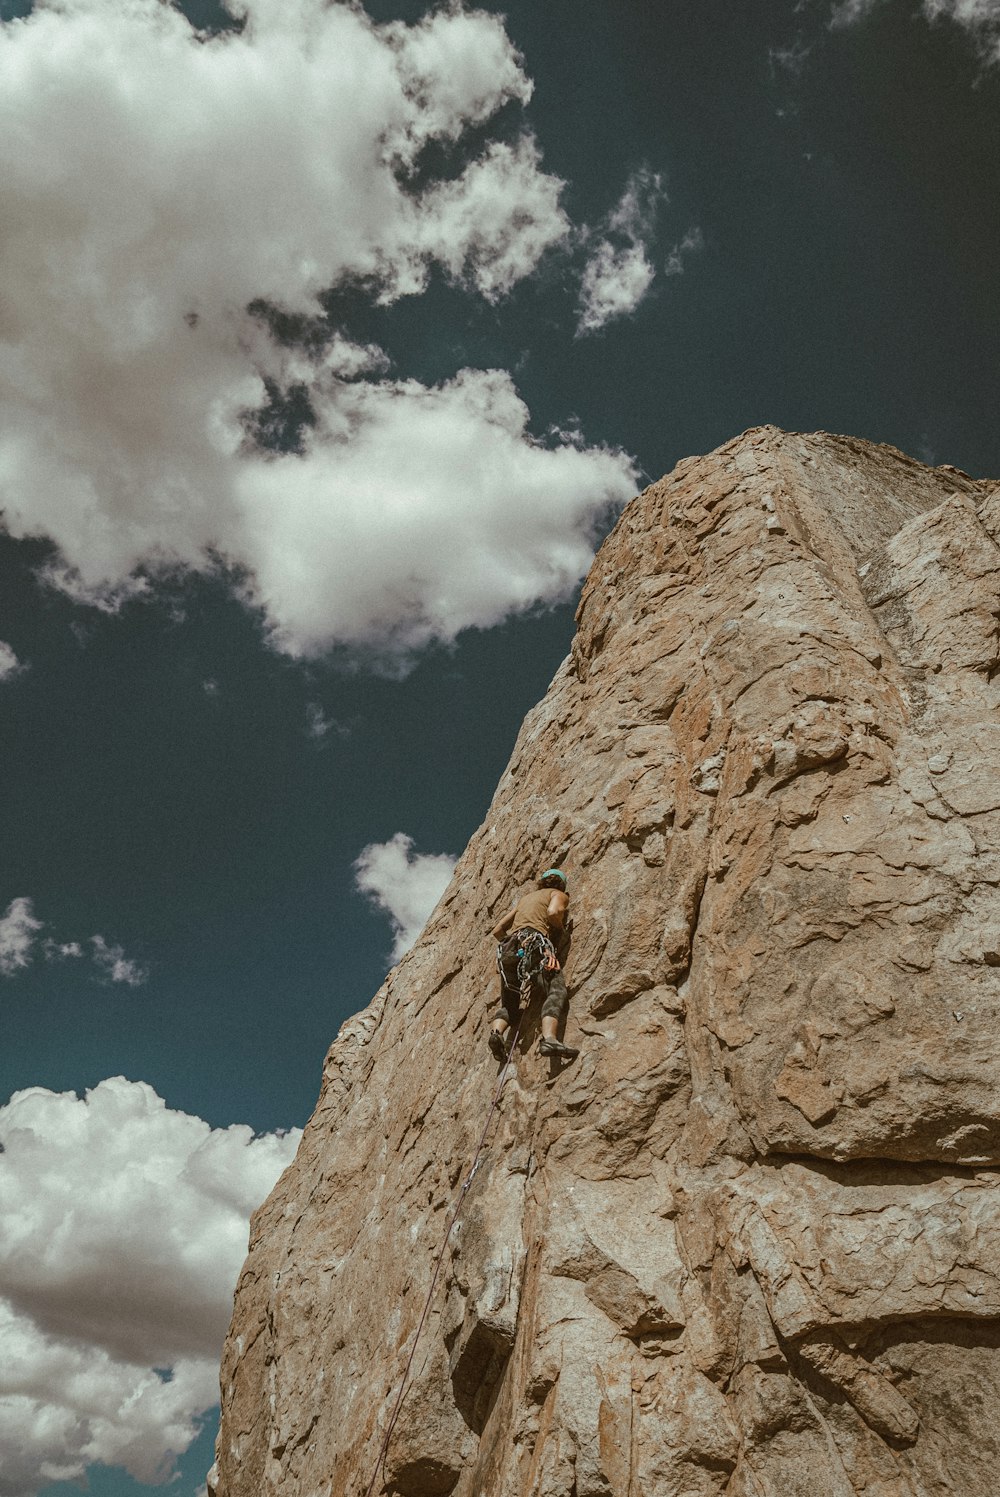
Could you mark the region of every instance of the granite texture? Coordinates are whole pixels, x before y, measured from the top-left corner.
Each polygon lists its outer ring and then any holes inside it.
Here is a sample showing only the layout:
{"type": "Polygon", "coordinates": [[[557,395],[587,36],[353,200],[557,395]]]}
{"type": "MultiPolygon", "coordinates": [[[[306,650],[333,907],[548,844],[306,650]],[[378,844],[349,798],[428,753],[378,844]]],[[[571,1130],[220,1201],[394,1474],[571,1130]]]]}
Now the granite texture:
{"type": "Polygon", "coordinates": [[[534,1012],[452,1239],[377,1491],[415,1497],[972,1497],[994,1489],[1000,1458],[1000,679],[1000,487],[847,437],[787,434],[768,426],[679,466],[630,503],[596,558],[581,601],[573,650],[523,729],[489,812],[422,936],[366,1010],[345,1024],[327,1057],[320,1099],[295,1160],[255,1218],[222,1367],[222,1424],[209,1491],[221,1497],[364,1497],[456,1192],[469,1165],[498,1071],[484,1040],[496,982],[487,930],[541,866],[566,867],[575,919],[567,1039],[582,1050],[569,1067],[539,1057],[534,1012]]]}

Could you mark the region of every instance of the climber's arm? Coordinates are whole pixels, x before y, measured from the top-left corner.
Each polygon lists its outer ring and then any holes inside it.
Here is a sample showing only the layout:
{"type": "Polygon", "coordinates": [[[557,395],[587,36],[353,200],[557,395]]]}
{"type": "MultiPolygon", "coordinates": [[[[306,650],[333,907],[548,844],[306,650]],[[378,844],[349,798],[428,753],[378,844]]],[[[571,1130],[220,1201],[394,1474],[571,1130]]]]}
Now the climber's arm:
{"type": "Polygon", "coordinates": [[[546,913],[547,922],[551,931],[555,934],[561,933],[564,928],[569,905],[569,897],[563,890],[552,890],[546,913]]]}
{"type": "Polygon", "coordinates": [[[573,931],[573,919],[567,912],[565,916],[563,926],[560,932],[556,933],[554,937],[554,944],[559,965],[562,967],[567,959],[573,931]]]}
{"type": "Polygon", "coordinates": [[[512,907],[497,925],[494,926],[490,932],[490,939],[496,942],[501,942],[509,932],[513,922],[516,907],[512,907]]]}
{"type": "Polygon", "coordinates": [[[547,907],[546,918],[552,938],[555,955],[550,955],[546,963],[547,969],[552,970],[560,967],[568,942],[568,933],[569,921],[568,917],[569,897],[563,890],[553,890],[547,907]]]}

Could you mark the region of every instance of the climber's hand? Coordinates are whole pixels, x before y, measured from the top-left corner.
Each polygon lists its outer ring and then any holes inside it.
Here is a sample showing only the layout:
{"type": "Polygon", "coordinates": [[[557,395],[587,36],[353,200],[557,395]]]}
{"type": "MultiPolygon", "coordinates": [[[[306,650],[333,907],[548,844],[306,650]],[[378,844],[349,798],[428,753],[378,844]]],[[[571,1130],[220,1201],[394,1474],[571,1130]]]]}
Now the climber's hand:
{"type": "Polygon", "coordinates": [[[544,963],[544,969],[548,971],[555,971],[560,969],[560,963],[553,952],[547,952],[544,963]]]}

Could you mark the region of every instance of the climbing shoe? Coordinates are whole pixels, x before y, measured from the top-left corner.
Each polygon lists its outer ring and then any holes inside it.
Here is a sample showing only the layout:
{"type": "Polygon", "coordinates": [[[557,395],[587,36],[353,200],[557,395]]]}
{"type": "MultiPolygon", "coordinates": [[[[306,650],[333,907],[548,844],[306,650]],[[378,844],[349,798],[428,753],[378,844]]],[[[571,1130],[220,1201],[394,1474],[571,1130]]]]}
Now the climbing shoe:
{"type": "Polygon", "coordinates": [[[541,1055],[553,1057],[566,1061],[574,1060],[579,1054],[578,1048],[569,1046],[557,1039],[543,1038],[539,1041],[538,1050],[541,1055]]]}
{"type": "Polygon", "coordinates": [[[488,1041],[491,1052],[496,1059],[501,1062],[505,1062],[508,1058],[508,1054],[506,1042],[503,1036],[497,1031],[491,1028],[488,1035],[488,1041]]]}

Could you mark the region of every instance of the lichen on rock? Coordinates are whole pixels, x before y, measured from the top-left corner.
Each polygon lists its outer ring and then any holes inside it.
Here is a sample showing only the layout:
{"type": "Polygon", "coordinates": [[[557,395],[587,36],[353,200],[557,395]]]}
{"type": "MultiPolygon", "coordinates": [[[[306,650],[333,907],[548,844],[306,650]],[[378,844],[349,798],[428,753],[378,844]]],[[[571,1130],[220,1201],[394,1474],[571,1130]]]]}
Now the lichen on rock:
{"type": "Polygon", "coordinates": [[[859,440],[759,428],[677,469],[631,502],[597,556],[583,593],[572,652],[524,725],[491,807],[423,935],[364,1013],[345,1024],[327,1059],[321,1095],[294,1162],[256,1216],[222,1368],[222,1422],[209,1490],[219,1497],[365,1497],[454,1202],[482,1127],[497,1072],[483,1038],[496,983],[486,932],[517,890],[553,860],[569,870],[576,927],[568,968],[574,1065],[539,1058],[533,1009],[486,1147],[464,1199],[375,1492],[419,1497],[980,1497],[1000,1466],[1000,738],[1000,488],[859,440]]]}

